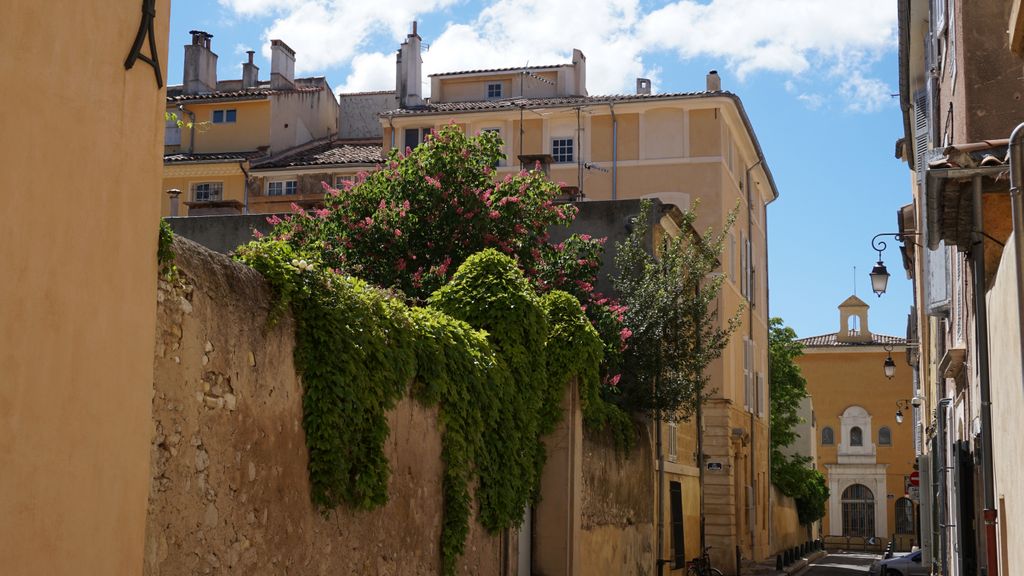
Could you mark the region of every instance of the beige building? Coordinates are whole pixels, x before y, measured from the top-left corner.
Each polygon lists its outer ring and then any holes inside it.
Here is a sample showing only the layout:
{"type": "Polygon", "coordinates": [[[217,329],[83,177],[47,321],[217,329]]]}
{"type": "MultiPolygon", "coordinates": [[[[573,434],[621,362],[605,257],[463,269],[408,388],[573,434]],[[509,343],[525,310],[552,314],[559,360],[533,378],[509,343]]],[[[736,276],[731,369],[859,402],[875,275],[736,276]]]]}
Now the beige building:
{"type": "Polygon", "coordinates": [[[167,112],[175,116],[168,119],[165,134],[163,191],[178,190],[180,195],[166,194],[163,199],[163,215],[192,215],[288,212],[292,203],[309,206],[323,199],[322,180],[332,185],[342,177],[350,178],[380,161],[379,139],[339,141],[339,105],[324,77],[295,78],[294,74],[295,52],[281,40],[271,40],[271,71],[269,80],[261,79],[251,51],[248,62],[242,64],[241,80],[217,80],[217,54],[212,51],[212,34],[193,30],[191,43],[184,47],[183,84],[167,88],[167,112]]]}
{"type": "Polygon", "coordinates": [[[910,188],[912,202],[901,210],[898,230],[902,233],[904,266],[915,282],[910,332],[917,341],[917,353],[912,355],[923,402],[918,423],[919,460],[922,476],[922,545],[925,560],[939,573],[954,575],[980,573],[1012,575],[1024,571],[1024,534],[1017,519],[1024,513],[1020,470],[1024,467],[1024,450],[1016,440],[1023,403],[1021,391],[1021,341],[1022,307],[1019,244],[1024,226],[1012,216],[1009,176],[1022,166],[1007,153],[1008,139],[1024,117],[1020,91],[1022,20],[1019,0],[950,1],[941,3],[905,0],[899,3],[901,99],[905,134],[899,148],[912,173],[910,188]]]}
{"type": "Polygon", "coordinates": [[[799,339],[805,353],[796,360],[807,382],[807,389],[814,403],[817,428],[817,467],[826,477],[830,494],[822,527],[825,537],[843,537],[835,541],[837,546],[848,547],[846,537],[857,547],[873,537],[879,550],[890,540],[895,540],[898,550],[909,550],[918,543],[916,505],[909,486],[915,463],[915,451],[912,419],[914,407],[912,372],[903,360],[907,346],[904,338],[871,333],[868,322],[868,305],[854,295],[839,305],[839,329],[833,333],[799,339]],[[884,367],[890,359],[893,376],[889,378],[884,367]]]}
{"type": "Polygon", "coordinates": [[[663,425],[665,474],[662,517],[663,537],[660,551],[668,569],[700,553],[700,468],[705,467],[705,531],[714,564],[727,574],[736,573],[737,547],[743,559],[762,559],[774,552],[769,541],[769,481],[768,477],[766,207],[778,194],[754,132],[738,97],[722,90],[717,73],[708,74],[706,91],[681,94],[651,94],[650,80],[638,79],[636,94],[589,97],[586,86],[586,57],[576,49],[569,64],[432,74],[430,99],[420,94],[421,40],[414,30],[398,50],[397,107],[380,115],[385,150],[418,146],[432,130],[453,122],[469,133],[497,131],[503,139],[506,159],[496,168],[499,175],[538,165],[563,187],[567,197],[589,200],[655,197],[684,209],[699,198],[697,229],[709,226],[720,230],[733,208],[739,211],[723,256],[722,271],[728,277],[719,302],[719,314],[724,320],[744,305],[743,325],[711,372],[714,396],[705,409],[705,462],[697,457],[695,424],[663,425]],[[683,539],[669,527],[674,514],[682,518],[683,539]]]}
{"type": "Polygon", "coordinates": [[[159,197],[141,192],[159,187],[169,0],[152,2],[152,15],[141,9],[148,3],[99,0],[14,0],[4,3],[4,33],[0,35],[2,119],[7,136],[0,144],[2,159],[0,208],[8,217],[0,232],[0,260],[5,268],[0,285],[0,507],[0,572],[27,576],[61,574],[138,574],[142,572],[149,473],[159,197]]]}

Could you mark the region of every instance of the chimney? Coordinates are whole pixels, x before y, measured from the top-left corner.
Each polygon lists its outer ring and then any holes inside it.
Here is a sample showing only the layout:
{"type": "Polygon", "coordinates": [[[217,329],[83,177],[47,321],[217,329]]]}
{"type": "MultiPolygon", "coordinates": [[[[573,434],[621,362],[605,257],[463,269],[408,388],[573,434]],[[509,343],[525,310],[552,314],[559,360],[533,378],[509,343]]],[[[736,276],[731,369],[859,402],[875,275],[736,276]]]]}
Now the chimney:
{"type": "Polygon", "coordinates": [[[636,95],[651,95],[651,80],[646,78],[636,78],[636,95]]]}
{"type": "Polygon", "coordinates": [[[242,64],[242,88],[245,89],[257,87],[259,81],[258,77],[259,69],[254,63],[254,51],[252,50],[247,51],[248,62],[242,64]]]}
{"type": "Polygon", "coordinates": [[[277,89],[287,89],[294,88],[294,75],[295,53],[287,44],[280,40],[276,39],[271,40],[271,50],[272,54],[271,65],[271,87],[277,89]]]}
{"type": "Polygon", "coordinates": [[[721,79],[716,70],[712,70],[707,74],[706,81],[706,90],[709,92],[718,92],[722,90],[721,85],[721,79]]]}
{"type": "Polygon", "coordinates": [[[422,72],[421,39],[417,32],[417,22],[413,21],[412,32],[401,45],[396,61],[396,88],[401,108],[420,106],[424,104],[422,96],[422,72]]]}
{"type": "Polygon", "coordinates": [[[586,58],[582,51],[574,48],[573,53],[572,61],[574,80],[574,89],[572,95],[581,96],[587,96],[586,79],[586,58]]]}
{"type": "Polygon", "coordinates": [[[194,30],[190,31],[192,38],[191,44],[185,46],[185,53],[183,73],[183,89],[185,94],[193,94],[214,92],[217,88],[216,72],[217,62],[217,55],[211,51],[211,40],[213,35],[203,31],[194,30]]]}
{"type": "Polygon", "coordinates": [[[178,189],[173,189],[173,188],[166,191],[169,197],[169,209],[171,217],[175,217],[179,216],[179,197],[182,192],[178,189]]]}

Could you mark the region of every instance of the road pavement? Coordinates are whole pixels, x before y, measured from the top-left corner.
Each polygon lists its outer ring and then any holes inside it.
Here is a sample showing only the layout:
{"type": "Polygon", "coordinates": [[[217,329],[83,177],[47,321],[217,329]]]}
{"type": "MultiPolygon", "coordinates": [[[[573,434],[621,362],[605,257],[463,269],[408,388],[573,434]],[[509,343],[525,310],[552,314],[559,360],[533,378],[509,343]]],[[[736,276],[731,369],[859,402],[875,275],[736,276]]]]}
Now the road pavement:
{"type": "Polygon", "coordinates": [[[800,576],[866,576],[872,563],[881,557],[876,554],[854,553],[829,553],[829,555],[814,562],[807,571],[803,572],[800,576]]]}

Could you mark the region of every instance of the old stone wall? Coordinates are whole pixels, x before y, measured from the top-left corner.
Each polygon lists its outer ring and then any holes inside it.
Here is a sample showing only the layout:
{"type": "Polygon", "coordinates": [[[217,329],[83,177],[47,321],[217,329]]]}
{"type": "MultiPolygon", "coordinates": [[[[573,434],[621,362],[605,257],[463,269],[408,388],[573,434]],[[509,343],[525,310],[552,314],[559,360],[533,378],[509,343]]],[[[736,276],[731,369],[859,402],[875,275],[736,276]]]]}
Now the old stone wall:
{"type": "Polygon", "coordinates": [[[649,436],[642,430],[634,448],[628,455],[617,452],[612,442],[603,435],[593,433],[584,428],[582,467],[582,517],[579,574],[624,575],[645,575],[653,573],[655,553],[654,513],[655,491],[654,459],[649,436]]]}
{"type": "MultiPolygon", "coordinates": [[[[287,314],[269,328],[266,320],[273,300],[267,285],[256,272],[180,237],[174,243],[179,281],[159,283],[153,387],[152,474],[147,520],[144,574],[151,576],[198,574],[438,575],[442,504],[442,461],[436,409],[426,409],[405,398],[389,415],[392,431],[386,447],[392,470],[388,505],[368,513],[339,509],[322,515],[310,502],[306,448],[301,419],[302,388],[293,365],[294,326],[287,314]]],[[[500,574],[501,542],[474,523],[460,565],[463,574],[500,574]]]]}

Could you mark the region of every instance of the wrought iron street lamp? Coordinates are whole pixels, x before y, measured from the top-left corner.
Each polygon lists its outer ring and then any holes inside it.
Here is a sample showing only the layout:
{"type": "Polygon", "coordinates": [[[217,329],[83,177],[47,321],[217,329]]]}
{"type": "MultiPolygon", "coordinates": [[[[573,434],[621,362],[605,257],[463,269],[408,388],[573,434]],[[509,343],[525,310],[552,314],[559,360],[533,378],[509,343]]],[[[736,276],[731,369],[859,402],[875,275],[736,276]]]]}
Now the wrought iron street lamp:
{"type": "Polygon", "coordinates": [[[873,292],[879,297],[886,292],[888,280],[890,276],[882,259],[882,253],[887,247],[887,242],[878,239],[881,237],[889,236],[893,237],[896,242],[904,243],[909,236],[917,236],[917,234],[889,233],[881,233],[874,236],[871,241],[872,248],[878,252],[878,260],[870,273],[872,288],[873,292]]]}
{"type": "Polygon", "coordinates": [[[885,344],[884,348],[888,355],[883,364],[884,375],[890,380],[894,377],[895,373],[896,365],[891,355],[891,353],[893,346],[890,344],[885,344]]]}
{"type": "Polygon", "coordinates": [[[920,399],[916,397],[911,400],[898,400],[896,404],[897,406],[897,410],[895,417],[897,424],[901,424],[904,419],[903,411],[920,405],[920,399]]]}

